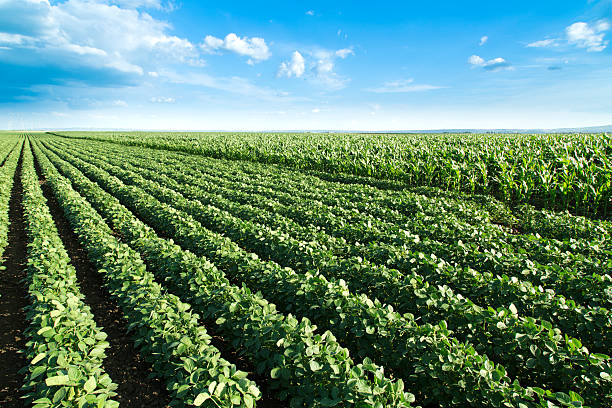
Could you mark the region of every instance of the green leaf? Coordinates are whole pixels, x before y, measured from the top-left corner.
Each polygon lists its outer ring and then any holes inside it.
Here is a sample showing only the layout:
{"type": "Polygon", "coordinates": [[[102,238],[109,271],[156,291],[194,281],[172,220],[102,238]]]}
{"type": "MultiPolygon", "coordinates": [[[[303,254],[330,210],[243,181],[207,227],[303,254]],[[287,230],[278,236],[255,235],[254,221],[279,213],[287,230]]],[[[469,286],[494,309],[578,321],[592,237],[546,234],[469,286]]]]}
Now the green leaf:
{"type": "Polygon", "coordinates": [[[580,395],[573,391],[569,391],[570,398],[574,401],[584,402],[584,400],[580,395]]]}
{"type": "Polygon", "coordinates": [[[39,353],[30,363],[31,365],[35,365],[36,364],[44,358],[46,357],[46,353],[39,353]]]}
{"type": "Polygon", "coordinates": [[[92,376],[86,381],[84,385],[84,390],[85,388],[86,392],[90,393],[94,391],[97,385],[97,383],[95,377],[92,376]]]}
{"type": "Polygon", "coordinates": [[[197,394],[199,395],[195,398],[194,403],[195,406],[201,406],[204,402],[210,398],[210,396],[208,393],[202,392],[204,393],[197,394]]]}
{"type": "Polygon", "coordinates": [[[276,367],[271,370],[270,375],[272,379],[276,379],[280,378],[281,373],[281,369],[280,367],[276,367]]]}
{"type": "Polygon", "coordinates": [[[321,369],[321,365],[316,361],[315,360],[311,360],[309,364],[310,369],[314,372],[315,372],[321,369]]]}
{"type": "Polygon", "coordinates": [[[215,387],[217,386],[217,382],[215,381],[211,381],[213,382],[209,383],[208,390],[210,395],[214,394],[215,387]]]}
{"type": "Polygon", "coordinates": [[[556,399],[560,402],[567,405],[571,403],[571,399],[570,396],[564,393],[560,392],[556,392],[555,395],[556,399]]]}
{"type": "Polygon", "coordinates": [[[70,380],[68,375],[57,375],[59,376],[48,377],[45,381],[46,385],[49,386],[55,386],[66,385],[68,384],[70,380]]]}
{"type": "Polygon", "coordinates": [[[510,304],[509,309],[514,315],[518,314],[518,311],[515,305],[514,304],[510,304]]]}
{"type": "Polygon", "coordinates": [[[47,371],[47,366],[43,365],[41,366],[35,367],[30,376],[30,378],[32,380],[43,374],[47,371]]]}
{"type": "Polygon", "coordinates": [[[55,393],[53,399],[53,403],[56,404],[61,401],[64,400],[65,397],[67,392],[67,388],[65,387],[60,387],[55,393]]]}
{"type": "Polygon", "coordinates": [[[50,312],[50,317],[54,318],[60,316],[62,313],[62,311],[58,310],[54,310],[50,312]]]}

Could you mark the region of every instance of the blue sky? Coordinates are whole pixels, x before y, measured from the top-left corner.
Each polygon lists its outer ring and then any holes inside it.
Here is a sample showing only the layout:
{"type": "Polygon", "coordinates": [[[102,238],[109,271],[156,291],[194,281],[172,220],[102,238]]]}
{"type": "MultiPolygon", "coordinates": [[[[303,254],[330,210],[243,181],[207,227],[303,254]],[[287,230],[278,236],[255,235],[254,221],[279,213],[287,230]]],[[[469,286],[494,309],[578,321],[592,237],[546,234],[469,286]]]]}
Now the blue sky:
{"type": "Polygon", "coordinates": [[[384,130],[462,128],[550,128],[612,124],[612,0],[535,1],[441,1],[367,2],[363,1],[253,2],[231,2],[144,0],[0,0],[0,128],[114,128],[196,130],[384,130]]]}

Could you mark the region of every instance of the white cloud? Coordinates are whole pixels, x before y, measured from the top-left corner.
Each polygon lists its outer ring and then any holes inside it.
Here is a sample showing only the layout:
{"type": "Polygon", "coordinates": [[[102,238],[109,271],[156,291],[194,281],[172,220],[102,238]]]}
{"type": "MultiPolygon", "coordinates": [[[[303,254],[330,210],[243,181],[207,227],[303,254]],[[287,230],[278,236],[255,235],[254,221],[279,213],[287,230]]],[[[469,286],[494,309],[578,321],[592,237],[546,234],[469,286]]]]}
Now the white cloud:
{"type": "Polygon", "coordinates": [[[304,73],[305,69],[305,60],[301,53],[295,50],[290,61],[286,61],[281,63],[277,76],[285,76],[289,78],[293,76],[297,78],[301,77],[304,73]]]}
{"type": "Polygon", "coordinates": [[[204,41],[200,46],[203,51],[209,53],[213,53],[221,50],[225,50],[233,52],[239,55],[250,57],[249,63],[253,63],[269,59],[271,54],[268,47],[263,38],[255,37],[250,38],[246,37],[240,38],[234,33],[230,33],[223,39],[208,35],[205,37],[204,41]]]}
{"type": "Polygon", "coordinates": [[[205,41],[201,44],[201,48],[202,48],[207,52],[213,53],[216,50],[224,46],[224,40],[210,35],[207,35],[204,40],[205,41]]]}
{"type": "Polygon", "coordinates": [[[433,90],[444,88],[445,87],[425,84],[414,84],[414,79],[410,78],[411,79],[405,79],[393,81],[385,82],[381,87],[367,89],[367,91],[378,93],[398,93],[417,92],[433,90]]]}
{"type": "Polygon", "coordinates": [[[473,65],[480,66],[482,66],[484,63],[485,65],[485,60],[479,56],[477,55],[472,55],[468,60],[469,63],[473,65]]]}
{"type": "Polygon", "coordinates": [[[604,39],[606,31],[610,30],[610,23],[606,20],[601,20],[591,25],[585,22],[576,22],[565,28],[566,39],[554,38],[541,40],[529,43],[525,46],[533,48],[544,48],[557,47],[566,44],[574,45],[580,48],[584,48],[591,52],[598,52],[604,50],[610,42],[604,39]]]}
{"type": "MultiPolygon", "coordinates": [[[[160,0],[108,0],[107,3],[113,4],[121,7],[134,9],[139,8],[150,8],[167,11],[172,11],[177,9],[177,5],[172,1],[163,2],[160,0]]],[[[103,0],[97,0],[101,2],[106,2],[103,0]]]]}
{"type": "Polygon", "coordinates": [[[112,0],[108,3],[119,5],[117,6],[128,8],[137,8],[141,7],[146,8],[148,7],[153,8],[161,8],[161,0],[112,0]]]}
{"type": "Polygon", "coordinates": [[[345,59],[347,56],[355,54],[353,50],[349,48],[343,48],[345,49],[340,49],[335,52],[335,55],[341,58],[341,59],[345,59]]]}
{"type": "Polygon", "coordinates": [[[338,75],[335,71],[335,60],[339,59],[345,59],[350,55],[354,55],[354,51],[349,48],[345,48],[334,51],[322,49],[318,49],[306,52],[307,57],[298,51],[294,52],[290,61],[283,61],[279,67],[278,76],[294,77],[298,78],[303,76],[310,82],[323,86],[329,90],[336,90],[344,88],[349,79],[338,75]]]}
{"type": "Polygon", "coordinates": [[[536,48],[541,48],[554,47],[559,45],[559,43],[557,39],[544,39],[546,40],[541,40],[537,41],[527,44],[527,47],[536,48]]]}
{"type": "Polygon", "coordinates": [[[597,32],[606,31],[610,29],[611,27],[610,23],[606,20],[601,20],[597,22],[595,26],[595,31],[597,32]]]}
{"type": "Polygon", "coordinates": [[[0,32],[0,44],[11,45],[20,45],[29,42],[35,41],[35,39],[31,37],[18,34],[6,33],[0,32]]]}
{"type": "Polygon", "coordinates": [[[310,111],[313,113],[319,113],[322,111],[318,108],[314,108],[310,111]]]}
{"type": "Polygon", "coordinates": [[[124,73],[128,73],[140,75],[143,75],[143,68],[137,65],[132,64],[124,60],[118,60],[114,61],[110,61],[104,64],[105,67],[111,68],[115,69],[124,73]]]}
{"type": "Polygon", "coordinates": [[[150,102],[155,103],[174,103],[175,101],[175,99],[171,97],[152,97],[151,99],[150,97],[150,102]]]}
{"type": "Polygon", "coordinates": [[[488,41],[488,36],[484,35],[486,36],[482,36],[480,40],[479,45],[482,46],[488,41]]]}
{"type": "Polygon", "coordinates": [[[129,75],[142,75],[145,71],[144,66],[150,70],[157,65],[167,63],[180,63],[191,64],[199,60],[199,51],[189,40],[167,34],[171,27],[168,23],[157,20],[145,12],[134,9],[133,7],[151,7],[163,4],[158,1],[103,1],[71,0],[52,4],[45,0],[0,1],[0,40],[11,43],[13,50],[10,55],[12,63],[28,65],[44,64],[65,67],[72,70],[86,67],[93,70],[98,70],[103,67],[129,75]],[[122,8],[113,4],[133,8],[122,8]]]}
{"type": "Polygon", "coordinates": [[[159,77],[159,73],[155,71],[151,71],[147,73],[149,74],[148,75],[152,77],[159,77]]]}
{"type": "Polygon", "coordinates": [[[607,46],[609,42],[608,40],[604,40],[605,32],[610,29],[610,23],[605,20],[600,20],[592,26],[584,22],[576,22],[566,28],[566,33],[568,42],[581,48],[585,48],[590,52],[596,52],[603,51],[607,46]]]}
{"type": "Polygon", "coordinates": [[[122,100],[116,100],[112,102],[113,106],[123,107],[127,107],[128,105],[126,101],[122,100]]]}
{"type": "Polygon", "coordinates": [[[311,69],[312,73],[311,81],[319,84],[330,90],[336,90],[344,88],[349,81],[349,79],[338,75],[335,71],[335,59],[339,58],[344,59],[350,55],[354,55],[354,52],[350,49],[341,49],[333,52],[326,50],[318,50],[313,53],[314,61],[311,63],[312,67],[311,69]]]}
{"type": "Polygon", "coordinates": [[[315,14],[314,10],[309,10],[304,13],[310,16],[314,16],[315,14]]]}
{"type": "Polygon", "coordinates": [[[475,67],[481,67],[486,70],[491,71],[509,70],[512,69],[511,64],[507,62],[504,58],[499,57],[489,60],[485,60],[481,57],[477,55],[473,55],[468,58],[468,63],[475,67]]]}

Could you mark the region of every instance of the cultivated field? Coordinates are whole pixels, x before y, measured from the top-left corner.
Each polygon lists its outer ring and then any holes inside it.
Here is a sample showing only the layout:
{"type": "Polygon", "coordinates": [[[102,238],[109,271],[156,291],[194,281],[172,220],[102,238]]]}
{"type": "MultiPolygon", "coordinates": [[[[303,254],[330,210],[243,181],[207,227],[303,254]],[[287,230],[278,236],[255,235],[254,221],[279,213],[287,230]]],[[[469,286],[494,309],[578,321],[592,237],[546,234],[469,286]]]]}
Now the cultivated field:
{"type": "Polygon", "coordinates": [[[431,135],[160,133],[62,132],[54,134],[0,133],[0,253],[4,252],[0,283],[1,330],[0,335],[0,406],[69,407],[160,407],[169,406],[240,407],[612,407],[612,138],[608,135],[496,135],[458,134],[431,135]]]}

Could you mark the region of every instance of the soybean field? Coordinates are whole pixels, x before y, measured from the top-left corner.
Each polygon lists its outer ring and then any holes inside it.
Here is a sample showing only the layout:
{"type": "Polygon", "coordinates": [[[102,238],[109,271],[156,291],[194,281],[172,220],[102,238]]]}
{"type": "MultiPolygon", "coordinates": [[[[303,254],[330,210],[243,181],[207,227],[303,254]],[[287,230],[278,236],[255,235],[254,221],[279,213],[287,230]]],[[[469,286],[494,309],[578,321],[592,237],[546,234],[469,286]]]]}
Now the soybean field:
{"type": "Polygon", "coordinates": [[[66,407],[498,407],[612,407],[612,136],[605,134],[406,134],[73,132],[35,133],[1,132],[0,137],[0,313],[1,407],[66,407]]]}

